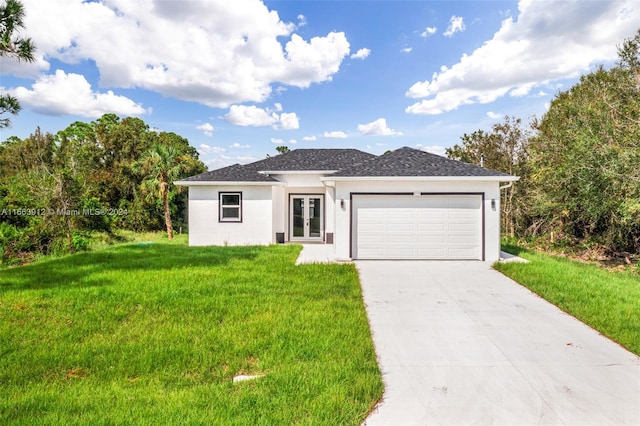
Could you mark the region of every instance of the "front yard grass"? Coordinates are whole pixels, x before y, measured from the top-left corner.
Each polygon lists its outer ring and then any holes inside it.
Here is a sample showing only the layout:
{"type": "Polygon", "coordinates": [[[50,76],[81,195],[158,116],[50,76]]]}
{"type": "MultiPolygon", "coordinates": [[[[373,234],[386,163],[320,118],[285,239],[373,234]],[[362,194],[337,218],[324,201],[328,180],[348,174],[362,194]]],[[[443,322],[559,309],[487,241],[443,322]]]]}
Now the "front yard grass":
{"type": "Polygon", "coordinates": [[[359,425],[382,394],[383,388],[362,300],[356,269],[353,265],[294,265],[300,246],[188,248],[181,239],[176,243],[131,244],[36,263],[23,267],[0,270],[0,417],[3,424],[47,425],[176,424],[256,425],[295,424],[359,425]],[[264,375],[255,380],[234,384],[231,378],[240,373],[264,375]]]}
{"type": "Polygon", "coordinates": [[[514,246],[505,246],[503,249],[530,261],[530,263],[498,263],[493,267],[560,308],[636,354],[640,355],[640,277],[637,272],[631,270],[623,271],[608,271],[595,265],[582,263],[569,259],[532,251],[520,249],[514,246]]]}

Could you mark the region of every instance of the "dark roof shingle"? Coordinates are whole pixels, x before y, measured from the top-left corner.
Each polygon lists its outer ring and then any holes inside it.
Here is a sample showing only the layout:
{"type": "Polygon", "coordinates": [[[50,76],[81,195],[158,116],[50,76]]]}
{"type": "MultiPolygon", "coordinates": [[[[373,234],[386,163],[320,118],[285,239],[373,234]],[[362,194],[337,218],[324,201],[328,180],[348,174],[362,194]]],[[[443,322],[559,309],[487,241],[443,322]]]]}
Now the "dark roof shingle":
{"type": "Polygon", "coordinates": [[[267,175],[259,173],[255,170],[250,169],[240,164],[236,164],[222,168],[183,179],[181,181],[188,182],[206,182],[210,181],[219,182],[232,182],[236,181],[243,182],[278,182],[277,180],[267,175]]]}
{"type": "Polygon", "coordinates": [[[355,149],[297,149],[286,153],[245,165],[248,168],[259,171],[334,171],[359,164],[376,157],[375,155],[355,149]]]}
{"type": "Polygon", "coordinates": [[[361,164],[345,168],[331,175],[337,177],[406,177],[417,176],[421,177],[434,176],[486,177],[511,176],[504,173],[470,164],[411,148],[404,147],[371,159],[361,164]]]}

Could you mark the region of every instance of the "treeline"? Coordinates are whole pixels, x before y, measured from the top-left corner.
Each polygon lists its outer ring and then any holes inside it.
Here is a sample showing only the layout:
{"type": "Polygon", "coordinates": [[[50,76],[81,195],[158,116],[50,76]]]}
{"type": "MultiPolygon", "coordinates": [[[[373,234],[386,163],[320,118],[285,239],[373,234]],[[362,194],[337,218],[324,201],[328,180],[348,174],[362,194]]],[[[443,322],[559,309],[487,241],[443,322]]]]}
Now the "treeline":
{"type": "Polygon", "coordinates": [[[482,155],[484,166],[522,177],[511,187],[502,191],[502,226],[507,235],[520,238],[543,239],[554,244],[589,247],[597,245],[612,253],[621,252],[640,253],[640,29],[633,38],[627,40],[618,48],[619,62],[613,68],[606,70],[601,67],[581,77],[579,82],[568,90],[558,94],[543,117],[524,123],[519,118],[507,117],[488,132],[480,130],[462,137],[462,143],[447,150],[447,156],[468,162],[478,164],[482,155]]]}
{"type": "Polygon", "coordinates": [[[109,234],[118,229],[145,231],[165,229],[171,234],[172,220],[180,227],[185,221],[187,192],[181,193],[170,183],[180,178],[206,171],[195,149],[189,145],[188,140],[174,133],[154,131],[139,118],[120,118],[113,114],[106,114],[91,123],[76,122],[55,134],[43,133],[38,129],[26,139],[11,137],[0,144],[0,264],[30,260],[34,255],[76,251],[86,249],[92,234],[97,231],[109,234]]]}

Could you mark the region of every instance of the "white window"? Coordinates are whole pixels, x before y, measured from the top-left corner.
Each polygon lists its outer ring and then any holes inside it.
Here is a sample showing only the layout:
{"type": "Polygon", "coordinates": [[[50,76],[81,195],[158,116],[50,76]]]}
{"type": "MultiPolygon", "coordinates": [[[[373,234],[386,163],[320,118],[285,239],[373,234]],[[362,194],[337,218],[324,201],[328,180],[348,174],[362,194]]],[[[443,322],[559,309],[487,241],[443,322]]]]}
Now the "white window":
{"type": "Polygon", "coordinates": [[[219,192],[219,221],[224,222],[242,222],[242,192],[219,192]]]}

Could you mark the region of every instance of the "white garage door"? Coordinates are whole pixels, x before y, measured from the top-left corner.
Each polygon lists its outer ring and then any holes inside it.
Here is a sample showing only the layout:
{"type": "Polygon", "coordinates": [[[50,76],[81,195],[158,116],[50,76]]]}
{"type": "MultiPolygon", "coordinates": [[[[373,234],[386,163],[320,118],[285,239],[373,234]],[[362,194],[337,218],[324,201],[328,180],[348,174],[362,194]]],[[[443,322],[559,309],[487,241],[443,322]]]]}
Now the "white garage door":
{"type": "Polygon", "coordinates": [[[475,259],[482,260],[482,195],[353,195],[353,258],[358,259],[475,259]]]}

